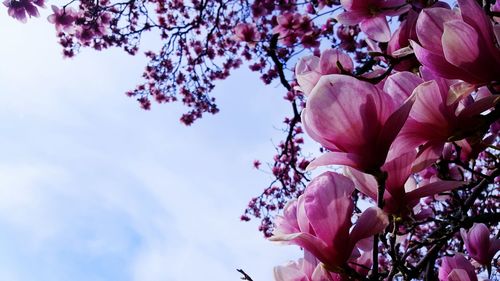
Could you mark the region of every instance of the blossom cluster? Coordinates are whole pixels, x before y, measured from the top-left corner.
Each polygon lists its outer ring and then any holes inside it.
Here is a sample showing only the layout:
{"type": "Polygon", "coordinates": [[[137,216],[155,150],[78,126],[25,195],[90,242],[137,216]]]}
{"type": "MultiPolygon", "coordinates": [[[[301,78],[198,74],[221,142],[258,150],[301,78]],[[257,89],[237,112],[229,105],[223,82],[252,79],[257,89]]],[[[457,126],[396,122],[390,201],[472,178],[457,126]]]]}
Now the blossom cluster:
{"type": "Polygon", "coordinates": [[[280,281],[319,280],[405,280],[419,279],[447,281],[488,279],[495,280],[500,277],[495,257],[500,248],[498,224],[500,220],[499,188],[500,163],[499,154],[500,50],[498,43],[498,26],[493,18],[475,0],[458,0],[458,10],[453,10],[445,3],[438,2],[427,6],[412,6],[403,1],[341,1],[345,11],[338,15],[338,21],[359,26],[359,30],[365,33],[371,49],[382,55],[380,61],[387,66],[359,74],[353,71],[355,64],[349,55],[337,49],[326,49],[318,56],[312,55],[301,58],[294,70],[300,91],[306,96],[306,104],[301,115],[304,131],[327,150],[308,165],[309,170],[322,166],[335,166],[337,171],[324,172],[313,179],[298,198],[290,201],[275,221],[276,227],[270,240],[300,246],[304,251],[304,259],[275,268],[275,279],[280,281]],[[408,16],[391,36],[385,17],[404,14],[408,16]],[[410,64],[401,57],[413,60],[410,64]]]}

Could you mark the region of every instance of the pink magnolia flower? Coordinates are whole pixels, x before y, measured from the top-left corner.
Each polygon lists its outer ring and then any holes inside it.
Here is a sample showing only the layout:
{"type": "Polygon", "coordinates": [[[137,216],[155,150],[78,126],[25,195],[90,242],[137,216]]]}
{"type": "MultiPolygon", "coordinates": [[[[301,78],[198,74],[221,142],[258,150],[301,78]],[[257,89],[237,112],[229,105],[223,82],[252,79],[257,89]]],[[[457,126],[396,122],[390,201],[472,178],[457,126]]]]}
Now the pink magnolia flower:
{"type": "Polygon", "coordinates": [[[296,200],[286,206],[283,217],[277,217],[275,234],[269,239],[273,241],[282,241],[300,246],[311,253],[331,271],[337,271],[344,266],[351,257],[357,243],[361,240],[383,231],[388,224],[388,218],[380,209],[373,207],[366,210],[357,221],[351,232],[350,230],[352,225],[351,218],[354,206],[351,195],[354,190],[354,183],[346,177],[332,172],[326,172],[312,180],[303,194],[296,200]]]}
{"type": "Polygon", "coordinates": [[[440,281],[476,281],[478,280],[473,266],[471,264],[462,254],[457,254],[452,257],[444,257],[442,260],[442,264],[439,270],[438,277],[440,281]]]}
{"type": "Polygon", "coordinates": [[[255,43],[260,40],[260,35],[255,25],[254,24],[244,23],[241,23],[237,24],[234,30],[236,39],[240,41],[247,42],[251,46],[255,46],[255,43]]]}
{"type": "Polygon", "coordinates": [[[399,146],[408,147],[416,147],[423,145],[420,150],[419,157],[414,164],[413,171],[419,171],[431,164],[440,157],[446,142],[453,140],[460,140],[474,132],[482,122],[480,113],[492,107],[500,101],[499,97],[490,95],[481,98],[467,104],[462,102],[456,101],[450,104],[448,103],[450,86],[453,82],[435,76],[424,67],[420,72],[426,81],[415,88],[414,93],[416,99],[408,119],[396,141],[399,146]]]}
{"type": "MultiPolygon", "coordinates": [[[[410,151],[385,163],[382,167],[382,171],[387,172],[387,178],[385,183],[384,202],[384,212],[401,216],[406,216],[411,213],[413,208],[419,203],[419,199],[462,186],[465,182],[455,181],[441,181],[441,180],[417,187],[415,181],[411,176],[411,168],[416,156],[416,151],[410,151]]],[[[354,182],[359,191],[376,201],[377,201],[378,187],[377,181],[373,176],[363,173],[351,168],[346,168],[346,173],[354,182]]]]}
{"type": "Polygon", "coordinates": [[[330,151],[317,158],[310,164],[309,168],[325,165],[346,165],[368,173],[377,173],[385,161],[391,145],[396,136],[406,120],[414,99],[408,99],[413,88],[421,82],[418,77],[410,73],[405,72],[389,77],[383,90],[369,83],[361,81],[349,76],[341,75],[330,75],[322,76],[308,97],[307,106],[303,111],[302,120],[305,130],[313,139],[321,144],[330,151]]]}
{"type": "Polygon", "coordinates": [[[277,17],[277,23],[278,25],[272,30],[276,33],[279,33],[281,37],[285,37],[294,32],[295,29],[300,25],[301,21],[301,15],[298,13],[291,13],[287,12],[277,17]]]}
{"type": "Polygon", "coordinates": [[[6,0],[2,3],[8,8],[8,15],[24,23],[27,21],[27,15],[30,17],[38,17],[39,15],[37,6],[44,8],[44,0],[37,0],[33,1],[29,0],[6,0]]]}
{"type": "Polygon", "coordinates": [[[68,32],[72,32],[74,31],[74,27],[73,23],[75,22],[77,18],[77,14],[75,10],[73,8],[69,7],[63,9],[59,9],[57,6],[53,5],[51,7],[53,11],[53,14],[49,15],[47,19],[51,23],[55,24],[55,25],[57,32],[67,31],[68,32]]]}
{"type": "Polygon", "coordinates": [[[485,224],[475,224],[467,231],[461,228],[461,235],[468,253],[472,258],[478,262],[483,265],[489,265],[494,256],[500,249],[500,239],[496,238],[490,238],[490,232],[488,228],[485,224]]]}
{"type": "Polygon", "coordinates": [[[412,7],[403,0],[340,0],[341,4],[346,11],[337,16],[337,20],[341,23],[347,25],[354,25],[359,24],[361,30],[371,39],[381,42],[387,42],[390,38],[390,31],[386,16],[396,16],[406,12],[412,7]]]}
{"type": "Polygon", "coordinates": [[[351,72],[354,68],[352,60],[348,55],[341,51],[334,49],[327,49],[321,53],[320,57],[312,55],[301,58],[295,68],[295,72],[296,78],[302,92],[303,92],[307,97],[322,76],[330,74],[340,74],[341,70],[338,66],[339,63],[345,71],[351,72]]]}
{"type": "Polygon", "coordinates": [[[482,85],[500,79],[500,51],[495,45],[495,37],[491,21],[478,4],[473,0],[457,0],[461,11],[457,13],[451,10],[439,7],[424,9],[419,16],[416,28],[419,44],[412,41],[412,46],[419,61],[433,72],[442,77],[449,79],[459,79],[472,84],[482,85]]]}

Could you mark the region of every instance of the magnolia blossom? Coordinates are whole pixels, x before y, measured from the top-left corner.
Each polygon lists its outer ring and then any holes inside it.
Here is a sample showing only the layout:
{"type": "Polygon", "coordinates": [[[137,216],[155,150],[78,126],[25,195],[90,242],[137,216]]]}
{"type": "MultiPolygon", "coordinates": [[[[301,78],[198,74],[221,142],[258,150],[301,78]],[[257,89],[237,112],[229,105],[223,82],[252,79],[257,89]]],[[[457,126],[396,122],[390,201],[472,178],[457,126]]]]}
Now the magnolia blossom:
{"type": "Polygon", "coordinates": [[[77,18],[77,14],[75,10],[73,8],[69,7],[63,9],[59,9],[57,6],[53,5],[51,7],[53,11],[53,14],[49,15],[47,19],[48,19],[48,21],[54,24],[58,33],[64,31],[69,32],[73,32],[74,30],[74,25],[73,25],[77,18]]]}
{"type": "Polygon", "coordinates": [[[346,75],[330,75],[322,76],[308,97],[307,106],[303,111],[302,120],[306,132],[315,140],[330,150],[312,162],[309,167],[312,168],[323,165],[346,165],[368,173],[377,173],[385,161],[391,145],[406,119],[413,103],[413,99],[409,98],[411,92],[422,80],[410,73],[402,73],[390,77],[383,90],[371,84],[346,75]]]}
{"type": "Polygon", "coordinates": [[[354,25],[359,24],[361,31],[365,32],[369,38],[381,42],[387,42],[390,38],[390,31],[386,16],[396,16],[404,13],[412,7],[407,4],[405,0],[340,0],[341,4],[346,11],[338,15],[337,19],[340,23],[348,25],[354,25]]]}
{"type": "Polygon", "coordinates": [[[489,265],[494,256],[500,249],[500,239],[496,238],[490,238],[490,232],[488,228],[485,224],[477,224],[475,223],[469,231],[464,230],[466,229],[461,229],[461,235],[468,253],[474,259],[478,262],[483,265],[489,265]]]}
{"type": "MultiPolygon", "coordinates": [[[[416,151],[411,151],[393,159],[385,163],[382,167],[382,171],[387,172],[388,177],[385,182],[384,203],[384,210],[385,212],[405,217],[404,216],[408,215],[418,203],[419,199],[456,188],[464,184],[464,182],[456,181],[441,181],[441,180],[417,187],[411,173],[412,164],[416,156],[416,151]]],[[[373,176],[365,174],[351,168],[346,168],[346,172],[354,182],[359,191],[376,201],[378,192],[378,184],[376,180],[373,176]]]]}
{"type": "Polygon", "coordinates": [[[357,256],[356,244],[360,241],[384,230],[388,223],[388,218],[380,209],[373,207],[368,209],[360,216],[355,225],[350,232],[352,224],[351,219],[354,207],[351,195],[354,190],[354,183],[346,177],[332,172],[325,172],[311,181],[301,196],[296,200],[287,205],[284,211],[284,215],[276,219],[276,229],[274,234],[270,239],[274,241],[282,241],[300,246],[311,253],[331,271],[337,271],[345,265],[348,260],[357,256]]]}
{"type": "Polygon", "coordinates": [[[424,80],[430,80],[421,84],[415,88],[414,93],[416,99],[408,119],[396,141],[398,146],[407,147],[416,147],[423,145],[420,150],[419,157],[414,165],[413,170],[418,171],[422,170],[440,157],[446,142],[453,140],[459,140],[471,135],[474,132],[482,125],[488,125],[483,123],[480,113],[492,107],[500,101],[500,97],[492,95],[484,92],[474,100],[470,96],[463,102],[455,101],[449,105],[448,101],[450,95],[449,90],[450,86],[453,82],[435,76],[424,67],[421,71],[424,80]]]}
{"type": "Polygon", "coordinates": [[[237,24],[234,30],[235,34],[235,37],[237,40],[249,43],[249,45],[254,46],[256,42],[260,40],[260,35],[255,25],[254,24],[244,23],[240,23],[238,24],[237,24]]]}
{"type": "Polygon", "coordinates": [[[27,21],[27,15],[30,17],[39,17],[39,14],[37,6],[43,8],[45,7],[44,0],[34,0],[36,1],[28,0],[6,0],[2,3],[8,8],[8,15],[24,23],[27,21]]]}
{"type": "Polygon", "coordinates": [[[349,56],[340,50],[332,49],[327,49],[321,53],[320,57],[312,55],[302,57],[297,64],[295,68],[295,72],[296,78],[300,86],[300,89],[307,97],[323,75],[334,74],[340,74],[342,69],[346,71],[351,72],[354,68],[352,60],[349,56]],[[341,69],[338,67],[340,63],[341,69]]]}
{"type": "Polygon", "coordinates": [[[448,79],[460,79],[469,83],[480,85],[498,80],[500,76],[500,51],[495,45],[492,23],[489,18],[475,0],[458,0],[460,12],[456,12],[440,7],[424,9],[418,17],[416,29],[419,43],[412,42],[412,46],[419,61],[438,75],[448,79]]]}
{"type": "Polygon", "coordinates": [[[452,257],[444,257],[442,260],[442,264],[440,268],[438,277],[440,281],[477,281],[478,279],[475,273],[474,267],[471,264],[462,254],[457,254],[452,257]]]}

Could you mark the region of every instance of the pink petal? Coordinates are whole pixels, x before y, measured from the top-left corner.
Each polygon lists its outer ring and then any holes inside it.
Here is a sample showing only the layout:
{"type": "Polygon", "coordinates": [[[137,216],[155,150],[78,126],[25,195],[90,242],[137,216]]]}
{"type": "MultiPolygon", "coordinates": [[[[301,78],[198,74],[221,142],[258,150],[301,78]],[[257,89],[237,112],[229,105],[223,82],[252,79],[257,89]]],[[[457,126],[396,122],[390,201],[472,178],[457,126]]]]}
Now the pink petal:
{"type": "Polygon", "coordinates": [[[341,150],[347,152],[354,152],[366,149],[366,145],[376,139],[382,124],[391,112],[384,105],[385,101],[383,95],[374,85],[360,81],[355,78],[349,76],[332,74],[324,76],[321,78],[309,97],[304,119],[305,119],[309,129],[316,135],[320,136],[325,140],[335,144],[341,150]]]}
{"type": "Polygon", "coordinates": [[[325,172],[311,181],[304,192],[305,203],[304,204],[307,216],[312,227],[317,237],[324,241],[328,247],[335,245],[335,249],[339,250],[345,242],[347,238],[351,224],[350,218],[351,218],[354,206],[351,197],[351,195],[354,190],[354,184],[349,178],[333,172],[325,172]]]}
{"type": "Polygon", "coordinates": [[[471,279],[466,270],[462,269],[453,269],[447,277],[447,281],[471,281],[471,279]]]}
{"type": "Polygon", "coordinates": [[[403,72],[399,72],[388,77],[384,84],[384,92],[388,93],[396,102],[398,104],[402,104],[409,97],[410,97],[414,89],[420,84],[424,82],[421,78],[414,74],[410,72],[405,71],[403,72]]]}
{"type": "Polygon", "coordinates": [[[335,165],[343,165],[352,167],[358,169],[362,169],[362,165],[360,164],[364,162],[362,155],[352,154],[353,153],[335,152],[327,152],[310,162],[306,169],[309,171],[318,167],[324,166],[335,165]]]}
{"type": "Polygon", "coordinates": [[[490,20],[481,7],[473,0],[458,0],[459,5],[461,14],[464,21],[471,26],[480,33],[484,41],[491,41],[493,38],[493,34],[492,25],[490,20]]]}
{"type": "Polygon", "coordinates": [[[471,105],[463,109],[459,114],[459,119],[467,119],[476,116],[485,111],[495,106],[500,100],[500,96],[489,96],[476,101],[471,105]]]}
{"type": "Polygon", "coordinates": [[[350,25],[350,26],[358,24],[365,19],[371,16],[370,15],[369,13],[363,10],[358,10],[356,11],[346,11],[338,15],[337,16],[336,18],[339,23],[346,25],[350,25]]]}
{"type": "Polygon", "coordinates": [[[439,8],[431,8],[422,10],[418,18],[416,25],[416,30],[419,41],[422,46],[426,49],[433,53],[437,53],[438,54],[442,53],[441,39],[444,31],[444,23],[451,20],[461,20],[460,16],[455,13],[451,10],[437,7],[439,8]]]}
{"type": "Polygon", "coordinates": [[[466,182],[456,181],[437,181],[418,188],[410,192],[406,196],[409,202],[425,197],[430,196],[457,188],[464,185],[466,182]]]}
{"type": "Polygon", "coordinates": [[[310,234],[306,233],[295,233],[293,234],[279,235],[275,235],[269,238],[270,241],[281,242],[285,242],[288,244],[294,244],[299,246],[310,252],[321,261],[328,261],[328,254],[329,250],[325,242],[314,236],[310,234]]]}
{"type": "Polygon", "coordinates": [[[478,61],[480,52],[478,47],[479,45],[477,32],[472,27],[460,20],[453,20],[445,23],[444,26],[444,32],[442,38],[442,44],[445,58],[449,62],[454,65],[463,69],[469,67],[473,66],[474,62],[478,61]]]}
{"type": "Polygon", "coordinates": [[[299,85],[303,93],[307,96],[312,90],[317,83],[321,76],[321,74],[317,72],[319,65],[319,58],[315,56],[311,55],[310,56],[302,57],[297,64],[295,70],[296,78],[299,85]]]}
{"type": "Polygon", "coordinates": [[[350,234],[349,239],[349,244],[353,246],[359,241],[384,231],[384,229],[388,226],[389,222],[387,215],[383,211],[377,207],[370,207],[364,211],[356,223],[350,234]]]}
{"type": "Polygon", "coordinates": [[[390,30],[385,16],[381,15],[381,16],[372,17],[372,18],[365,19],[359,23],[361,31],[365,32],[369,38],[381,42],[388,42],[390,39],[390,30]]]}
{"type": "Polygon", "coordinates": [[[476,86],[472,84],[462,81],[460,81],[450,86],[449,94],[446,103],[448,105],[450,105],[458,101],[472,93],[475,90],[476,86]]]}
{"type": "Polygon", "coordinates": [[[415,100],[414,98],[409,98],[406,102],[389,116],[384,125],[380,133],[379,138],[377,142],[377,147],[383,151],[388,151],[391,145],[405,123],[409,115],[415,100]]]}
{"type": "Polygon", "coordinates": [[[429,142],[424,145],[419,152],[416,159],[413,164],[412,169],[412,173],[416,173],[428,167],[433,164],[436,160],[440,158],[444,145],[444,141],[440,142],[439,140],[434,142],[429,142]]]}
{"type": "Polygon", "coordinates": [[[396,197],[404,195],[405,191],[404,187],[406,182],[411,174],[411,168],[417,154],[415,150],[413,150],[385,163],[382,169],[388,173],[388,177],[386,181],[386,188],[391,194],[391,195],[396,197]]]}
{"type": "Polygon", "coordinates": [[[327,49],[321,53],[319,64],[320,73],[324,75],[329,74],[337,74],[341,73],[337,63],[341,65],[344,70],[351,72],[354,68],[353,62],[351,58],[346,54],[339,50],[335,49],[327,49]]]}
{"type": "MultiPolygon", "coordinates": [[[[291,262],[284,266],[276,266],[273,270],[275,281],[306,281],[309,279],[308,278],[299,266],[299,264],[295,262],[291,262]]],[[[299,260],[300,264],[301,260],[299,260]]]]}
{"type": "MultiPolygon", "coordinates": [[[[410,41],[412,47],[419,62],[423,65],[429,68],[432,72],[437,73],[442,77],[449,79],[459,79],[463,77],[467,77],[468,74],[459,68],[446,61],[444,54],[438,52],[434,52],[430,50],[423,48],[418,44],[413,41],[410,41]]],[[[440,45],[440,43],[435,43],[440,45]]]]}
{"type": "Polygon", "coordinates": [[[446,128],[450,120],[450,116],[451,114],[446,106],[445,102],[447,98],[447,94],[440,91],[438,84],[434,81],[428,81],[418,86],[415,90],[416,99],[414,106],[410,115],[412,119],[422,123],[427,123],[432,124],[438,127],[446,128]]]}
{"type": "Polygon", "coordinates": [[[354,182],[356,188],[362,193],[371,198],[375,201],[377,200],[377,183],[374,177],[365,173],[363,173],[355,169],[349,167],[345,167],[345,171],[346,175],[354,182]]]}
{"type": "Polygon", "coordinates": [[[461,229],[461,234],[463,241],[464,239],[465,246],[470,256],[480,263],[486,265],[490,263],[493,256],[489,257],[490,239],[490,232],[488,228],[485,224],[479,224],[475,223],[467,233],[464,229],[461,229]]]}
{"type": "Polygon", "coordinates": [[[442,260],[442,264],[440,268],[438,277],[440,281],[458,280],[463,281],[471,280],[472,281],[477,281],[477,276],[476,276],[474,268],[468,260],[464,256],[460,254],[456,254],[455,256],[451,257],[444,257],[442,260]],[[455,279],[449,279],[453,277],[455,279]]]}

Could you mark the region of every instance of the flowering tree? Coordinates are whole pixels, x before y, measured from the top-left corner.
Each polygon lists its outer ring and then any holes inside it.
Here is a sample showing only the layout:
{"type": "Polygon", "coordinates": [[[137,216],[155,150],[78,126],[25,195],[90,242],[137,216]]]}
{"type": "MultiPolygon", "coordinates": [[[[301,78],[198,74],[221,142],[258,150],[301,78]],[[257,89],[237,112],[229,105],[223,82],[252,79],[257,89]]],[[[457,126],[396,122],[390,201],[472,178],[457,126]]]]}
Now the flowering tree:
{"type": "MultiPolygon", "coordinates": [[[[249,220],[252,215],[262,220],[261,231],[272,240],[300,246],[304,251],[304,258],[275,268],[275,280],[471,280],[500,278],[497,253],[500,248],[499,230],[500,133],[500,1],[457,0],[459,4],[428,0],[316,0],[301,2],[293,0],[253,0],[131,1],[122,2],[74,0],[61,7],[52,6],[53,13],[48,19],[55,27],[65,56],[72,57],[84,46],[99,50],[114,46],[121,47],[130,54],[137,54],[142,34],[157,31],[164,43],[160,50],[145,52],[150,59],[143,75],[145,82],[126,94],[136,98],[144,109],[149,109],[153,100],[159,103],[181,100],[190,110],[180,118],[187,126],[206,113],[219,112],[211,93],[216,80],[226,78],[246,60],[251,70],[260,72],[264,84],[277,80],[284,86],[285,98],[291,105],[292,115],[285,118],[286,134],[269,166],[275,179],[261,195],[251,200],[241,220],[249,220]],[[314,159],[306,158],[301,151],[304,133],[321,145],[320,154],[314,159]],[[311,179],[310,171],[318,166],[337,167],[311,179]]],[[[29,17],[38,16],[38,8],[46,6],[43,0],[5,0],[9,15],[23,22],[29,17]]],[[[260,169],[261,163],[255,160],[254,166],[260,169]]],[[[241,270],[247,281],[252,278],[241,270]]]]}

